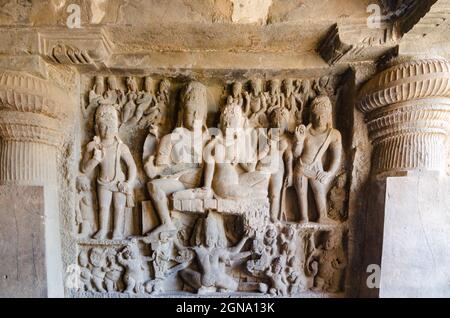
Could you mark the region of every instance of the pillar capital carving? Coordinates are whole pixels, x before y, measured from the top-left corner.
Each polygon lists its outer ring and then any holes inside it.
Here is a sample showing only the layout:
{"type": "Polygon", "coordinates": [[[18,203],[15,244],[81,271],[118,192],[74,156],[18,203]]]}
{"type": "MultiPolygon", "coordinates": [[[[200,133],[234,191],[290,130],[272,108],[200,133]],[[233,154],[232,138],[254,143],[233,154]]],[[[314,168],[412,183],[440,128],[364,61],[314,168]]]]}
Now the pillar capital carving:
{"type": "Polygon", "coordinates": [[[417,170],[444,171],[446,167],[446,140],[450,127],[450,62],[442,58],[425,58],[421,59],[403,58],[396,61],[387,69],[377,75],[363,86],[359,95],[357,106],[365,115],[370,137],[374,146],[373,163],[373,172],[377,174],[400,174],[405,172],[417,170]]]}
{"type": "Polygon", "coordinates": [[[63,139],[64,123],[71,115],[70,99],[64,91],[49,81],[29,74],[18,72],[5,71],[0,73],[0,167],[0,181],[13,181],[27,182],[56,180],[56,149],[61,143],[63,139]]]}

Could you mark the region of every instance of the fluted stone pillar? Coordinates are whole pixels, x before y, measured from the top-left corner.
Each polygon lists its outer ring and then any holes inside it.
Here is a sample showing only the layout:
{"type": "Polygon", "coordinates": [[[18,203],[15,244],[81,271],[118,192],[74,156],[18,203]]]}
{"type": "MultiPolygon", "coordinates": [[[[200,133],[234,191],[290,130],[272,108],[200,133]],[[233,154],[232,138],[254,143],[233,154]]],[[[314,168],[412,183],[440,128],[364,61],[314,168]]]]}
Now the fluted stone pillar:
{"type": "MultiPolygon", "coordinates": [[[[44,214],[43,218],[45,254],[46,295],[52,297],[63,296],[62,270],[58,194],[57,175],[57,153],[62,141],[64,120],[67,119],[69,100],[68,96],[59,88],[49,81],[24,73],[4,71],[0,73],[0,184],[15,186],[42,186],[44,195],[44,214]]],[[[19,228],[15,230],[20,234],[29,230],[19,228]]],[[[36,238],[31,234],[30,240],[36,238]]],[[[22,200],[28,200],[25,196],[22,200]]],[[[22,251],[18,250],[19,256],[22,251]]],[[[28,256],[24,255],[24,260],[28,256]]]]}
{"type": "Polygon", "coordinates": [[[375,76],[362,87],[357,104],[365,116],[371,141],[373,145],[372,162],[372,170],[373,178],[366,229],[367,235],[367,265],[374,263],[381,265],[381,283],[378,296],[410,297],[431,296],[450,296],[450,269],[448,265],[450,261],[450,181],[447,175],[447,140],[450,129],[450,62],[441,58],[409,58],[405,57],[396,60],[389,68],[375,76]]]}

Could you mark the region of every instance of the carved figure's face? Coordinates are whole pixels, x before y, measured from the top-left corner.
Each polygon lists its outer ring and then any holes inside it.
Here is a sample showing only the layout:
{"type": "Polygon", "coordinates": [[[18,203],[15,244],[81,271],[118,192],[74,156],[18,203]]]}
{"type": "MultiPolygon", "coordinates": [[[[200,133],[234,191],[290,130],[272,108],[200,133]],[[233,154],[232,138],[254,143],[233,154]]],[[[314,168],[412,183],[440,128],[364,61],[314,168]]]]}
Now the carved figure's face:
{"type": "Polygon", "coordinates": [[[239,82],[235,82],[233,85],[232,93],[233,97],[237,98],[238,97],[239,97],[242,92],[242,84],[239,82]]]}
{"type": "Polygon", "coordinates": [[[270,83],[271,94],[273,95],[279,92],[280,90],[280,82],[277,80],[272,80],[270,83]]]}
{"type": "Polygon", "coordinates": [[[280,263],[281,262],[275,262],[274,267],[274,272],[276,273],[280,273],[282,271],[282,267],[280,263]]]}
{"type": "Polygon", "coordinates": [[[110,77],[109,76],[107,80],[108,84],[108,88],[111,90],[115,90],[119,88],[118,87],[117,82],[115,77],[111,76],[110,77]]]}
{"type": "Polygon", "coordinates": [[[146,77],[145,80],[145,91],[148,92],[152,92],[153,90],[153,82],[152,78],[148,77],[146,77]]]}
{"type": "Polygon", "coordinates": [[[257,95],[261,92],[262,88],[262,84],[261,80],[257,79],[251,81],[251,87],[254,94],[257,95]]]}
{"type": "Polygon", "coordinates": [[[311,114],[311,121],[314,128],[326,128],[328,124],[331,120],[331,115],[329,111],[322,106],[323,107],[318,107],[314,109],[313,110],[311,114]]]}
{"type": "Polygon", "coordinates": [[[95,83],[95,93],[98,95],[102,95],[104,92],[104,84],[103,77],[97,77],[95,83]]]}
{"type": "Polygon", "coordinates": [[[98,124],[98,131],[100,135],[101,139],[110,139],[117,135],[118,131],[118,125],[117,121],[110,119],[103,119],[105,120],[100,120],[98,124]]]}
{"type": "Polygon", "coordinates": [[[79,264],[81,267],[85,267],[87,266],[89,261],[88,258],[87,253],[85,251],[81,251],[83,252],[80,252],[79,257],[79,264]]]}
{"type": "Polygon", "coordinates": [[[310,82],[307,80],[303,80],[305,81],[302,81],[300,88],[302,93],[307,93],[309,90],[310,86],[310,82]]]}
{"type": "Polygon", "coordinates": [[[284,82],[284,88],[286,95],[290,95],[293,91],[293,81],[290,79],[286,79],[284,82]]]}
{"type": "Polygon", "coordinates": [[[169,92],[170,84],[171,83],[167,80],[162,80],[160,84],[160,91],[163,92],[169,92]]]}
{"type": "Polygon", "coordinates": [[[201,109],[197,107],[194,104],[188,103],[184,111],[183,126],[189,130],[194,130],[196,127],[204,125],[203,124],[204,115],[201,109]]]}

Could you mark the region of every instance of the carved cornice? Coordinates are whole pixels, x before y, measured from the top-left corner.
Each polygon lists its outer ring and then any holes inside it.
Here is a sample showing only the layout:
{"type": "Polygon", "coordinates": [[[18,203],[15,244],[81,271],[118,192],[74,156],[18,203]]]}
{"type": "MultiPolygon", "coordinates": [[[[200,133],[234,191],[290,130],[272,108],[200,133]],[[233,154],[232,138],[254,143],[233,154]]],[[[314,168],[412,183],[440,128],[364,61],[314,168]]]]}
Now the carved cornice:
{"type": "Polygon", "coordinates": [[[444,171],[446,164],[445,142],[450,129],[450,64],[447,60],[440,58],[429,58],[418,60],[407,59],[399,60],[388,69],[380,73],[371,80],[361,89],[357,103],[357,107],[365,114],[370,137],[374,146],[373,168],[375,173],[389,173],[416,170],[427,170],[444,171]]]}

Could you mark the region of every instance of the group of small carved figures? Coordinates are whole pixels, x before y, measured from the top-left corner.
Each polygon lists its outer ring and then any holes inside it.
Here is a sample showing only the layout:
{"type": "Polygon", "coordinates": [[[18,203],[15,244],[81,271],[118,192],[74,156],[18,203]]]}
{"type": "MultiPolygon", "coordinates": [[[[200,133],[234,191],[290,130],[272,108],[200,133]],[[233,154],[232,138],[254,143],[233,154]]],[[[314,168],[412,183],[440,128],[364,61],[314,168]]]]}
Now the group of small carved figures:
{"type": "Polygon", "coordinates": [[[177,277],[183,284],[178,290],[202,292],[255,291],[281,296],[293,295],[310,289],[328,292],[340,292],[346,260],[343,245],[344,230],[336,221],[328,217],[327,195],[335,180],[344,187],[341,176],[337,177],[341,164],[342,149],[340,132],[332,127],[333,111],[329,96],[333,91],[328,76],[315,81],[273,80],[268,82],[269,91],[264,93],[261,79],[250,80],[250,92],[245,91],[241,82],[231,84],[231,92],[220,108],[220,118],[217,130],[206,129],[207,107],[207,91],[204,85],[196,81],[188,82],[181,91],[177,127],[170,133],[160,137],[159,130],[167,116],[171,83],[166,79],[161,80],[158,92],[154,93],[154,82],[151,77],[144,77],[144,91],[140,91],[133,76],[126,79],[127,92],[120,91],[115,76],[108,76],[106,91],[103,77],[98,76],[83,113],[94,112],[95,136],[86,146],[81,164],[82,175],[76,180],[79,198],[76,216],[79,237],[108,241],[110,223],[113,227],[112,238],[122,248],[93,244],[82,248],[79,257],[81,290],[103,292],[123,291],[131,293],[153,293],[165,291],[169,277],[177,277]],[[124,123],[139,123],[143,120],[150,130],[144,148],[143,167],[148,178],[147,189],[160,225],[142,236],[123,239],[125,209],[134,207],[133,188],[138,172],[132,153],[119,136],[119,130],[124,123]],[[195,226],[188,240],[182,225],[170,215],[172,198],[187,200],[268,200],[267,211],[234,216],[247,219],[240,232],[241,240],[231,247],[220,208],[206,209],[202,215],[196,214],[195,226]],[[300,222],[287,222],[285,207],[286,190],[289,186],[296,189],[300,222]],[[308,192],[310,188],[317,216],[311,221],[308,192]],[[259,223],[248,219],[262,214],[262,230],[248,225],[259,223]],[[96,197],[91,186],[91,179],[96,179],[96,197]],[[98,206],[98,230],[94,214],[98,206]],[[309,122],[305,127],[305,114],[309,115],[309,122]]]}

